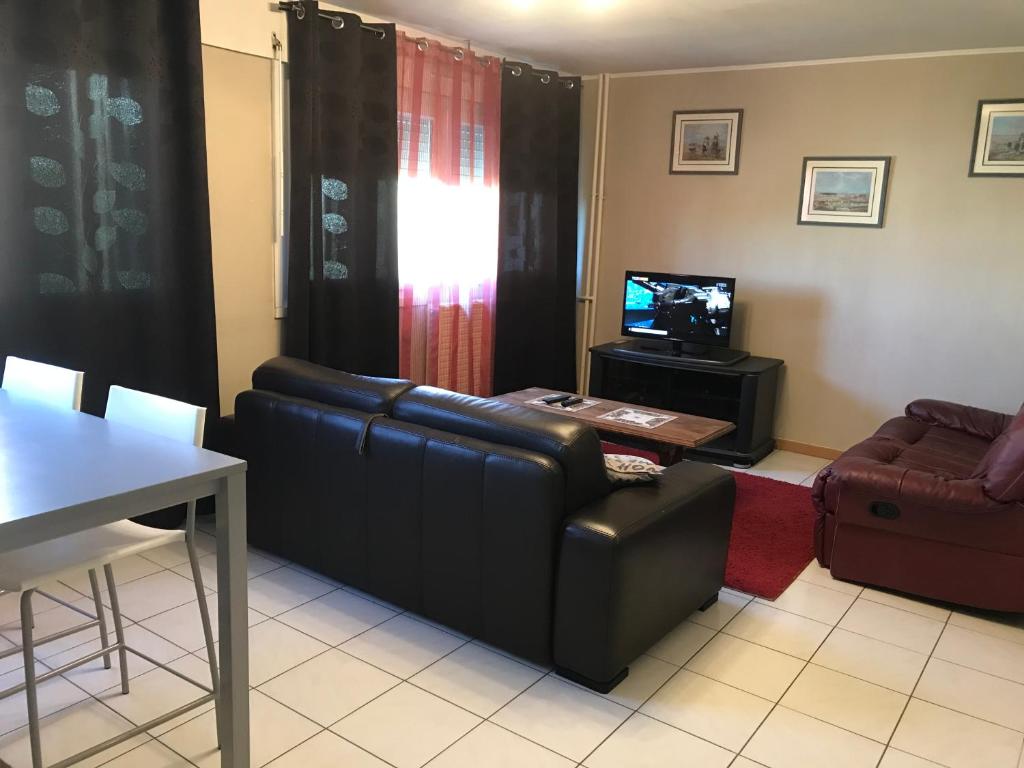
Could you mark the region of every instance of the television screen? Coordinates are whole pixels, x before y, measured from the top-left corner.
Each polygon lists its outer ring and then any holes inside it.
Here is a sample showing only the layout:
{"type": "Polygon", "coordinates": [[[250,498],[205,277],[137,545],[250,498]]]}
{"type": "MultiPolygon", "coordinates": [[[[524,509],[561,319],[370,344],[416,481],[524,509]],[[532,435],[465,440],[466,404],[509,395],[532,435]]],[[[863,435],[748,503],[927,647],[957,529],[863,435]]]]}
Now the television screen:
{"type": "Polygon", "coordinates": [[[622,328],[623,335],[704,345],[727,347],[729,343],[735,287],[735,278],[626,271],[622,328]]]}

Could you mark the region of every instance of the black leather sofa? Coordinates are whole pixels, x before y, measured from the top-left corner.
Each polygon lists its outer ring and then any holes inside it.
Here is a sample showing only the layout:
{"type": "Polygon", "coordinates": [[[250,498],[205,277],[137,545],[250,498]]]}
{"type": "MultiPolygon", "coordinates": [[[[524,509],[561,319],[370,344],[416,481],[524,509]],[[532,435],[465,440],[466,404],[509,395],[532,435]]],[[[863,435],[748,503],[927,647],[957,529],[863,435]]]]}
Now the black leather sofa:
{"type": "Polygon", "coordinates": [[[357,376],[280,356],[255,370],[252,389],[237,396],[234,428],[236,449],[248,462],[248,530],[252,544],[537,663],[553,663],[561,674],[596,690],[608,691],[626,676],[628,664],[699,607],[712,604],[722,586],[735,492],[732,474],[703,463],[683,463],[668,468],[659,484],[613,490],[606,476],[599,439],[593,428],[560,416],[396,380],[357,376]]]}

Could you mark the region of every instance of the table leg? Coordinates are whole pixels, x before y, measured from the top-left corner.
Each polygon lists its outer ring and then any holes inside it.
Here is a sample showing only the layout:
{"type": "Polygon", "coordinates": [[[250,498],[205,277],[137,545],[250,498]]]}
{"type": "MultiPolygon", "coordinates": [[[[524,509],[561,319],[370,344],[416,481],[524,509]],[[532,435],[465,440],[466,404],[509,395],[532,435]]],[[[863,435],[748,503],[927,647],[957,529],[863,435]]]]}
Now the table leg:
{"type": "Polygon", "coordinates": [[[247,536],[246,532],[245,475],[239,472],[223,479],[215,498],[216,508],[219,636],[220,644],[220,693],[218,724],[222,768],[250,768],[247,602],[247,536]]]}

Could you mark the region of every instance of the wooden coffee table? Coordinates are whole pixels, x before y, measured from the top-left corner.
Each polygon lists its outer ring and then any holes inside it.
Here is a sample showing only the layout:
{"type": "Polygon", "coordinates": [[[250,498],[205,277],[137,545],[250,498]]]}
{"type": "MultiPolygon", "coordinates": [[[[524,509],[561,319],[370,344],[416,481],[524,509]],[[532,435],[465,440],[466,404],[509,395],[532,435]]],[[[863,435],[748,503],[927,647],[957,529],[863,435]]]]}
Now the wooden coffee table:
{"type": "Polygon", "coordinates": [[[598,401],[594,406],[578,411],[570,411],[559,406],[538,405],[528,402],[558,392],[554,390],[539,388],[530,388],[491,398],[503,402],[561,415],[587,423],[603,433],[640,439],[670,447],[670,451],[660,452],[669,456],[679,453],[679,449],[695,448],[712,441],[734,430],[736,426],[730,422],[595,397],[588,397],[584,399],[598,401]],[[621,408],[627,408],[674,417],[672,420],[655,427],[647,427],[604,419],[599,417],[621,408]]]}

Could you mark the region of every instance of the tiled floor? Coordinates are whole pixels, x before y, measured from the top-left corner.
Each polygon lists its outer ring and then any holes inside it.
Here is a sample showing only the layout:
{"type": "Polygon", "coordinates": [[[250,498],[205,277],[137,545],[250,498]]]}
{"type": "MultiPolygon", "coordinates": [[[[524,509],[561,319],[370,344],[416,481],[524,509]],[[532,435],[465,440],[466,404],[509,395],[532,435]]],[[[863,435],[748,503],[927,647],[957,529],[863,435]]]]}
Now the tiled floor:
{"type": "MultiPolygon", "coordinates": [[[[255,553],[250,563],[253,766],[277,768],[574,768],[1024,768],[1024,620],[976,616],[834,580],[814,563],[774,604],[724,589],[716,606],[685,621],[632,665],[630,677],[609,696],[598,696],[551,673],[264,554],[255,553]]],[[[131,658],[132,693],[121,696],[116,671],[104,671],[99,660],[40,687],[45,757],[51,762],[181,703],[191,694],[176,677],[131,658]]],[[[132,644],[194,676],[206,675],[201,631],[182,550],[170,548],[117,567],[132,644]]],[[[115,768],[178,768],[218,766],[213,711],[197,712],[82,764],[115,768]]],[[[23,696],[0,702],[0,759],[17,768],[29,765],[23,696]]],[[[776,453],[752,471],[806,484],[823,461],[776,453]]],[[[74,621],[67,610],[41,598],[36,628],[55,631],[74,621]]],[[[42,649],[40,667],[54,668],[90,646],[64,641],[42,649]]],[[[16,639],[16,595],[0,597],[0,647],[16,639]]],[[[22,675],[17,656],[0,661],[0,687],[16,683],[22,675]]],[[[51,589],[62,598],[85,599],[78,582],[51,589]]],[[[212,576],[213,554],[202,563],[212,576]]]]}

